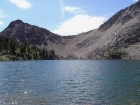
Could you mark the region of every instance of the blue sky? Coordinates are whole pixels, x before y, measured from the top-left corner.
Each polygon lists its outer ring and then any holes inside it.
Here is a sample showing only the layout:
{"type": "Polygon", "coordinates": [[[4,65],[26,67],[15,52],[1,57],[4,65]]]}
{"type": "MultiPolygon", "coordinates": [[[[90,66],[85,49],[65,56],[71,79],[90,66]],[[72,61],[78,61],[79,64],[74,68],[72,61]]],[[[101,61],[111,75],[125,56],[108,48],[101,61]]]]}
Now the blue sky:
{"type": "Polygon", "coordinates": [[[11,21],[13,21],[17,19],[21,19],[23,22],[45,28],[51,31],[60,35],[73,35],[91,30],[98,28],[103,23],[114,14],[120,10],[138,1],[139,0],[0,0],[0,31],[1,31],[7,27],[11,21]]]}

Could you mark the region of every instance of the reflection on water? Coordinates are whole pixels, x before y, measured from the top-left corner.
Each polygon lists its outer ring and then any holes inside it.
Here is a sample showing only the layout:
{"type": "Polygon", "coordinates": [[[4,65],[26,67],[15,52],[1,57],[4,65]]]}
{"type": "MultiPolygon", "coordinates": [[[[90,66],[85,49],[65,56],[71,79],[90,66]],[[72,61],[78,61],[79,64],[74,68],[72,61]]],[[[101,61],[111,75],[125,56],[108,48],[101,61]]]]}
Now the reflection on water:
{"type": "Polygon", "coordinates": [[[60,60],[58,61],[27,61],[5,62],[0,62],[0,105],[70,105],[68,104],[75,105],[138,105],[140,102],[140,61],[136,60],[128,61],[130,60],[115,60],[117,61],[109,60],[100,61],[98,60],[60,60]]]}

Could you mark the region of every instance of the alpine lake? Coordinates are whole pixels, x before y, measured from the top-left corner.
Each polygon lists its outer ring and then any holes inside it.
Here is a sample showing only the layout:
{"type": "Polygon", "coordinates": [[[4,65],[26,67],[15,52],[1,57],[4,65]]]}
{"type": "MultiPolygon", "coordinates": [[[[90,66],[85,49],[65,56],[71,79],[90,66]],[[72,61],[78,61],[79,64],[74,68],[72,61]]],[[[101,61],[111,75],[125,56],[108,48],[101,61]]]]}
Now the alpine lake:
{"type": "Polygon", "coordinates": [[[39,60],[37,61],[1,61],[0,64],[0,105],[140,105],[140,60],[47,60],[39,60]]]}

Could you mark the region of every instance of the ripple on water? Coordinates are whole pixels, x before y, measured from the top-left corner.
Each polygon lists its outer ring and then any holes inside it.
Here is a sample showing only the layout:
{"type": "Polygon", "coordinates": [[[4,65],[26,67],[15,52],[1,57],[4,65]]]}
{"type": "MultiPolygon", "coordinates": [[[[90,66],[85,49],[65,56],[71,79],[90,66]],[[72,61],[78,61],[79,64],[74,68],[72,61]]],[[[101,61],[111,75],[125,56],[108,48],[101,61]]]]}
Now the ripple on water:
{"type": "Polygon", "coordinates": [[[63,61],[29,61],[7,62],[0,62],[0,105],[47,105],[45,104],[52,105],[77,105],[75,104],[82,105],[117,105],[115,104],[124,105],[138,105],[140,102],[140,83],[139,85],[140,80],[139,76],[140,72],[140,61],[125,61],[121,60],[115,61],[111,60],[111,61],[106,60],[102,61],[83,61],[85,60],[79,61],[63,61]]]}

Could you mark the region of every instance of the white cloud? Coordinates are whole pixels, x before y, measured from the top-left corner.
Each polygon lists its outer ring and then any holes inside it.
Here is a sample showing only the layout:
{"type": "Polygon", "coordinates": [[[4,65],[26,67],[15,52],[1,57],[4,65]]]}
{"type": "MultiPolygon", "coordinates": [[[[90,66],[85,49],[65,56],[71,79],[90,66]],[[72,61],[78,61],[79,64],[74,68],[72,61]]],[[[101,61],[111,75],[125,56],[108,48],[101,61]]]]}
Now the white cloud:
{"type": "Polygon", "coordinates": [[[32,5],[31,3],[26,0],[9,0],[10,2],[18,6],[19,8],[24,9],[30,8],[32,5]]]}
{"type": "Polygon", "coordinates": [[[70,20],[65,21],[59,26],[58,27],[58,28],[52,31],[52,32],[56,33],[60,35],[65,35],[63,36],[68,35],[77,35],[79,33],[90,31],[90,30],[95,29],[97,28],[107,20],[106,16],[92,16],[81,14],[82,15],[77,15],[72,18],[68,19],[70,20]]]}
{"type": "Polygon", "coordinates": [[[140,0],[134,0],[132,1],[138,2],[140,0]]]}
{"type": "Polygon", "coordinates": [[[0,26],[3,26],[4,24],[1,20],[0,22],[0,26]]]}
{"type": "Polygon", "coordinates": [[[80,13],[81,14],[85,14],[86,12],[80,8],[78,7],[64,6],[64,4],[63,0],[58,0],[60,5],[61,13],[61,18],[62,20],[65,14],[65,12],[73,13],[76,14],[80,13]]]}
{"type": "Polygon", "coordinates": [[[85,11],[78,7],[73,7],[67,6],[63,9],[67,12],[78,14],[78,13],[83,14],[85,13],[85,11]]]}

